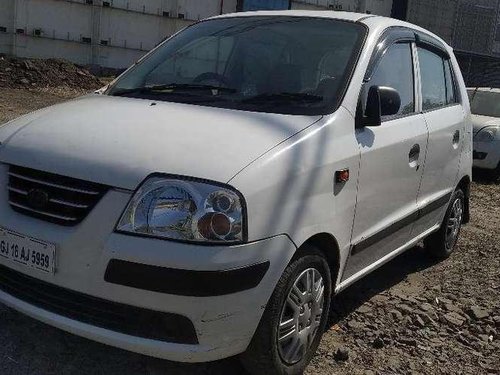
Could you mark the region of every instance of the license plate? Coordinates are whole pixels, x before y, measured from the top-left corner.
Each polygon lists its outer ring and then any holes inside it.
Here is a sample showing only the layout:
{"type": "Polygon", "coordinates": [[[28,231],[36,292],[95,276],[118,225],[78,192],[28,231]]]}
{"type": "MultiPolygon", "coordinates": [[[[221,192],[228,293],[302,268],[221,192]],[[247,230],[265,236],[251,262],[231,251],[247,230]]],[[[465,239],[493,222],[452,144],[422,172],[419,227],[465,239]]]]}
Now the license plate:
{"type": "Polygon", "coordinates": [[[3,258],[24,266],[41,271],[48,274],[55,274],[55,258],[56,252],[55,245],[35,239],[1,228],[0,229],[0,258],[3,258]]]}

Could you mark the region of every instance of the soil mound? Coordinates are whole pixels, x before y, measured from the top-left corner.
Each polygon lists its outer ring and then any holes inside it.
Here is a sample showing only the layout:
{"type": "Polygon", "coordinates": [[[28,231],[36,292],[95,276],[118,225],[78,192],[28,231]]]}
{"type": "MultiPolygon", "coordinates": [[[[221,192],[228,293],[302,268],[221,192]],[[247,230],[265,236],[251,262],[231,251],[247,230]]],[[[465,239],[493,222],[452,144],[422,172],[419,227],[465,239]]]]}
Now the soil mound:
{"type": "Polygon", "coordinates": [[[62,86],[88,90],[97,89],[104,85],[100,79],[91,74],[84,68],[62,59],[27,59],[8,57],[0,57],[0,87],[9,88],[35,88],[58,87],[62,86]]]}

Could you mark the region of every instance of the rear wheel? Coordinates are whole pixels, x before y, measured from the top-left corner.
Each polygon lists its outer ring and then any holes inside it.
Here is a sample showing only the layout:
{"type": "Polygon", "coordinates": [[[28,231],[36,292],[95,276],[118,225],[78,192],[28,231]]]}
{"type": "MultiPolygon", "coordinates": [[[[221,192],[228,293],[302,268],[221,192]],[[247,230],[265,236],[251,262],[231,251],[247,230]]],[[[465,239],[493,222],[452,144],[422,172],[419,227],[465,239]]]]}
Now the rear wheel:
{"type": "Polygon", "coordinates": [[[441,259],[444,259],[449,257],[453,251],[458,241],[459,236],[464,217],[465,205],[465,196],[462,190],[456,190],[453,195],[445,216],[440,228],[439,231],[428,237],[424,242],[426,248],[433,257],[441,259]]]}
{"type": "Polygon", "coordinates": [[[329,266],[322,254],[314,248],[309,248],[306,254],[292,261],[283,274],[267,306],[258,328],[247,350],[241,357],[243,365],[252,374],[277,374],[281,375],[302,374],[317,349],[327,322],[331,296],[331,278],[329,266]]]}

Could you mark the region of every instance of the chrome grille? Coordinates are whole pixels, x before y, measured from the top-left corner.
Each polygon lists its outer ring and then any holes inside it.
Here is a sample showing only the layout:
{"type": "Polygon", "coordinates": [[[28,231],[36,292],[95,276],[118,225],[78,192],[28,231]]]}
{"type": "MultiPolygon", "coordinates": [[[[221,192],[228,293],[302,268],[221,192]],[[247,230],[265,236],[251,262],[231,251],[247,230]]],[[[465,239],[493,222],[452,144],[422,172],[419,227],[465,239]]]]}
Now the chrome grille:
{"type": "Polygon", "coordinates": [[[47,221],[53,222],[61,225],[74,226],[83,220],[107,191],[108,187],[94,183],[17,166],[9,166],[9,181],[8,188],[10,205],[15,211],[47,221]]]}

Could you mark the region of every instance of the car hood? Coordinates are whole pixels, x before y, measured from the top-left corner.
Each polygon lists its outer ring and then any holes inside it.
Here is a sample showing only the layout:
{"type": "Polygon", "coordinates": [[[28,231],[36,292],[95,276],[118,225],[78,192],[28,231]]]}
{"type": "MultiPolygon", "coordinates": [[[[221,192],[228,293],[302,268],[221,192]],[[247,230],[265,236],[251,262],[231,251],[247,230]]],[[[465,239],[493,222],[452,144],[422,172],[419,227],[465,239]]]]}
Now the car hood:
{"type": "Polygon", "coordinates": [[[22,166],[126,189],[134,190],[151,173],[162,173],[189,176],[224,182],[228,181],[238,172],[268,150],[316,121],[321,117],[283,115],[241,111],[174,103],[97,95],[90,95],[36,112],[13,121],[0,128],[0,162],[22,166]]]}
{"type": "Polygon", "coordinates": [[[474,113],[471,117],[472,122],[473,126],[473,130],[474,134],[476,134],[482,129],[487,126],[498,125],[500,125],[500,118],[486,116],[478,115],[474,115],[474,113]]]}

